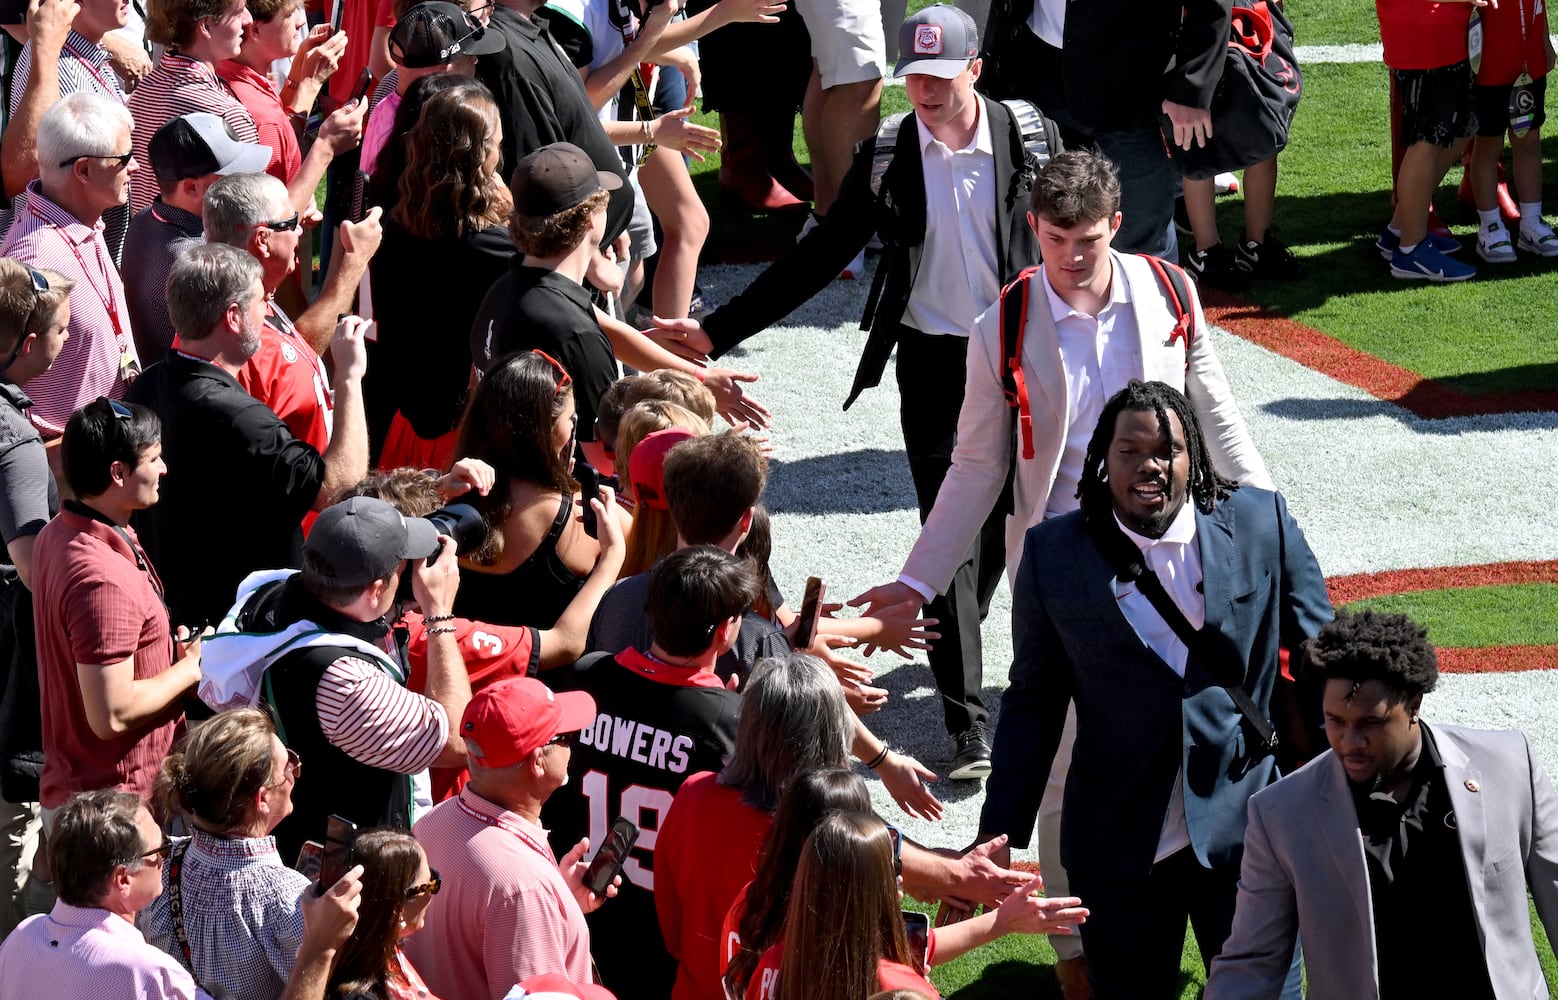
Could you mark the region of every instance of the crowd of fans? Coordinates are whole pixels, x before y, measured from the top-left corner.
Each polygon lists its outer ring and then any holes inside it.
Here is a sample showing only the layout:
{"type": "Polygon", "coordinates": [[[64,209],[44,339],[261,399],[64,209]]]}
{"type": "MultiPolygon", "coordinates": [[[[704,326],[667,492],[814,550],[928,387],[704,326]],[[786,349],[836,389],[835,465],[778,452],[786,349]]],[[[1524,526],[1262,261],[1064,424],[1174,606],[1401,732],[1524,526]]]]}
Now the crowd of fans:
{"type": "MultiPolygon", "coordinates": [[[[1246,431],[1177,255],[1172,219],[1181,188],[1194,242],[1186,270],[1205,285],[1302,273],[1274,233],[1275,156],[1246,164],[1247,229],[1231,254],[1219,247],[1209,181],[1178,180],[1163,146],[1206,142],[1230,24],[1226,1],[1200,0],[1121,22],[1087,0],[996,3],[987,36],[957,7],[927,6],[898,32],[911,117],[879,121],[886,48],[877,0],[661,0],[336,1],[318,13],[290,0],[30,1],[8,34],[0,293],[0,827],[0,996],[362,1000],[937,998],[927,970],[1008,934],[1051,934],[1067,1000],[1174,996],[1187,921],[1210,972],[1209,996],[1300,996],[1299,962],[1335,995],[1533,995],[1534,955],[1516,946],[1421,971],[1395,922],[1432,903],[1444,865],[1467,869],[1445,921],[1472,942],[1527,930],[1524,887],[1558,930],[1554,789],[1524,744],[1420,721],[1437,670],[1422,631],[1400,617],[1333,615],[1317,564],[1246,431]],[[766,410],[716,358],[862,263],[873,239],[883,246],[852,403],[896,354],[906,452],[924,527],[899,577],[858,596],[853,617],[809,594],[795,608],[771,575],[766,410]],[[940,818],[932,771],[871,733],[868,716],[893,707],[855,649],[930,657],[953,749],[950,779],[990,779],[975,844],[918,845],[871,808],[866,772],[912,817],[940,818]],[[794,250],[718,311],[705,309],[696,277],[710,216],[691,183],[687,159],[724,146],[719,182],[755,211],[813,208],[794,250]],[[979,626],[1003,570],[1014,585],[1016,656],[998,727],[983,702],[979,626]],[[1454,823],[1464,791],[1490,801],[1490,838],[1527,874],[1486,890],[1454,823]],[[1317,925],[1348,905],[1301,844],[1342,843],[1363,945],[1317,925]],[[1038,828],[1042,875],[1010,863],[1038,828]],[[790,153],[797,110],[812,154],[809,175],[790,153]],[[902,908],[903,893],[940,906],[937,922],[902,908]],[[1304,786],[1343,812],[1289,805],[1304,786]],[[719,130],[688,120],[700,93],[719,130]]],[[[1489,7],[1489,52],[1476,83],[1442,8],[1421,20],[1379,0],[1406,143],[1396,215],[1378,244],[1398,277],[1460,279],[1424,199],[1475,129],[1470,175],[1484,261],[1558,252],[1537,200],[1541,83],[1552,60],[1544,16],[1520,24],[1521,51],[1489,7]],[[1498,215],[1493,146],[1532,92],[1514,132],[1519,240],[1498,215]]]]}

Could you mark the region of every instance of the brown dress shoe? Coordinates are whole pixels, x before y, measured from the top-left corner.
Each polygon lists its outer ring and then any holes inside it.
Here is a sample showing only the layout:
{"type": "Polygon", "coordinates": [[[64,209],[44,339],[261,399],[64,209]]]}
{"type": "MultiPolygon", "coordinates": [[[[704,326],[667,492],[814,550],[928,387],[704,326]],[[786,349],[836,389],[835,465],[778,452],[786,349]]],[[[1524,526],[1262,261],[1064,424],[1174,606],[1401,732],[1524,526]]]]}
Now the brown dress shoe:
{"type": "Polygon", "coordinates": [[[1064,1000],[1091,1000],[1091,991],[1088,979],[1085,955],[1072,958],[1059,960],[1055,966],[1055,972],[1064,1000]]]}

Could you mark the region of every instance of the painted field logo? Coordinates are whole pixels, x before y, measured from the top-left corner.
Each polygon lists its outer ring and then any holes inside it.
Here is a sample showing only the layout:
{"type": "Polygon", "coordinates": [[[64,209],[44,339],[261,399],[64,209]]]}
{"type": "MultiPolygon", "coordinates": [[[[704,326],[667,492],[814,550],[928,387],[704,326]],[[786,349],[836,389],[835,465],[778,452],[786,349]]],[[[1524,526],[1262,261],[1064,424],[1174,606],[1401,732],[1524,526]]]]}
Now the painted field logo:
{"type": "Polygon", "coordinates": [[[941,55],[943,51],[942,30],[940,26],[930,24],[917,26],[914,38],[914,51],[916,55],[941,55]]]}

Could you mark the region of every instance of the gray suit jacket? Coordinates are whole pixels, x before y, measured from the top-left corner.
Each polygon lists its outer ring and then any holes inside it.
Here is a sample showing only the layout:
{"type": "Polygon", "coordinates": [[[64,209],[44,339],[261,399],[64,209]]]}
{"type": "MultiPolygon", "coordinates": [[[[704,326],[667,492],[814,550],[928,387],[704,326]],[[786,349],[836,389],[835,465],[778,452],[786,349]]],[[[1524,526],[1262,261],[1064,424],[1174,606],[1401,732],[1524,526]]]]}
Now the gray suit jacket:
{"type": "MultiPolygon", "coordinates": [[[[1230,936],[1210,972],[1204,1000],[1277,998],[1290,962],[1296,934],[1301,936],[1310,997],[1376,1000],[1379,994],[1368,872],[1356,814],[1341,763],[1328,751],[1297,772],[1256,794],[1250,801],[1236,915],[1230,936]]],[[[1479,942],[1451,942],[1454,947],[1479,947],[1486,959],[1494,993],[1501,998],[1546,998],[1549,993],[1536,956],[1526,899],[1529,887],[1550,942],[1558,943],[1558,795],[1523,734],[1435,725],[1433,731],[1445,768],[1445,777],[1457,821],[1479,942]]]]}

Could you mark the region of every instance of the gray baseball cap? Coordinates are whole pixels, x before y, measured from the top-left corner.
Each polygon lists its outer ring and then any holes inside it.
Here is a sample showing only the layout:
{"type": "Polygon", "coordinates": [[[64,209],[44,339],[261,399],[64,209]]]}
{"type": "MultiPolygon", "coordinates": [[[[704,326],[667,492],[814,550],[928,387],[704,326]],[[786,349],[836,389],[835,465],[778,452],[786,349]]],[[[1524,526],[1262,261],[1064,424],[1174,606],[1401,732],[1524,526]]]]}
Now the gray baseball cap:
{"type": "Polygon", "coordinates": [[[958,76],[979,51],[977,26],[971,16],[959,8],[946,4],[936,4],[922,9],[907,20],[900,29],[899,48],[900,56],[894,70],[895,79],[911,74],[921,74],[950,79],[958,76]]]}
{"type": "Polygon", "coordinates": [[[389,503],[375,498],[354,497],[321,511],[305,542],[305,553],[313,556],[324,581],[336,586],[365,586],[386,576],[403,560],[428,558],[439,549],[438,532],[431,521],[421,518],[406,518],[389,503]]]}

